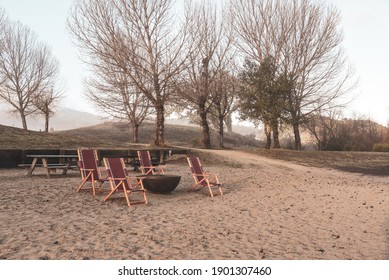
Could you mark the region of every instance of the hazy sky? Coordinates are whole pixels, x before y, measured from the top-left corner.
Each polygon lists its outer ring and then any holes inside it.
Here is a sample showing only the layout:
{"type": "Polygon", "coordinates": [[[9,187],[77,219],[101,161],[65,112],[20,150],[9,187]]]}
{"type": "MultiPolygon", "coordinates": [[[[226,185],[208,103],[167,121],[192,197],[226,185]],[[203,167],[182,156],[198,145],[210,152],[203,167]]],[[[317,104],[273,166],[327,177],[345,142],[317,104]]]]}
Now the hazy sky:
{"type": "MultiPolygon", "coordinates": [[[[341,11],[343,19],[342,26],[344,33],[344,47],[360,78],[360,84],[353,94],[357,97],[345,113],[350,117],[354,113],[367,116],[380,123],[386,124],[389,120],[389,0],[328,0],[341,11]]],[[[73,45],[65,28],[68,11],[74,0],[0,0],[0,7],[4,8],[10,19],[20,21],[28,26],[37,33],[39,39],[51,47],[53,53],[59,61],[61,66],[61,75],[66,84],[67,96],[62,102],[65,106],[80,110],[93,111],[92,105],[82,95],[82,76],[85,72],[85,68],[80,63],[77,57],[77,50],[73,45]]]]}

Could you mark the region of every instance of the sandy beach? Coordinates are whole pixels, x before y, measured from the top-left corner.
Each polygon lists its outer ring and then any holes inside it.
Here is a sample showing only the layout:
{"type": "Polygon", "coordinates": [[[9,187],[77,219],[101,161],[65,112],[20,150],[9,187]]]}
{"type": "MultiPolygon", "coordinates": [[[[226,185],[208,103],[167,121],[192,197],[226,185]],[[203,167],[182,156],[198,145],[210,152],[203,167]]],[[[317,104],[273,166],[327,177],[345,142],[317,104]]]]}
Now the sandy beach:
{"type": "Polygon", "coordinates": [[[170,194],[148,193],[149,205],[133,205],[129,209],[123,197],[103,202],[104,193],[93,197],[91,191],[74,192],[81,180],[77,171],[69,172],[67,176],[55,175],[48,179],[43,175],[28,177],[26,169],[0,169],[0,259],[7,259],[163,259],[278,259],[295,260],[318,259],[339,260],[350,259],[389,259],[389,176],[382,177],[354,174],[328,169],[302,166],[283,161],[272,160],[238,151],[208,151],[223,161],[214,164],[209,160],[202,162],[206,171],[218,173],[223,185],[224,196],[211,198],[205,190],[195,193],[186,192],[193,182],[186,160],[183,158],[166,162],[166,173],[181,175],[182,179],[178,187],[170,194]]]}

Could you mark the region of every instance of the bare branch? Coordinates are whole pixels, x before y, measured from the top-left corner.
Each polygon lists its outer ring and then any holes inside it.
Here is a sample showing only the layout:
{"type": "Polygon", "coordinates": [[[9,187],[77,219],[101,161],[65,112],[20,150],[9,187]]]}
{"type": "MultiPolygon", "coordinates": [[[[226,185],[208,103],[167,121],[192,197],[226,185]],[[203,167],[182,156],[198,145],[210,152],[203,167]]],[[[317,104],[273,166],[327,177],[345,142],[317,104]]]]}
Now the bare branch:
{"type": "Polygon", "coordinates": [[[176,90],[183,105],[196,111],[199,117],[201,127],[203,128],[203,140],[204,146],[208,148],[211,146],[208,116],[216,97],[214,93],[214,84],[222,71],[226,71],[227,65],[230,59],[232,38],[227,25],[222,22],[223,14],[218,14],[218,7],[210,1],[195,5],[190,1],[187,6],[187,19],[188,23],[191,27],[188,31],[190,44],[193,49],[187,61],[187,65],[176,85],[176,90]]]}
{"type": "MultiPolygon", "coordinates": [[[[173,79],[181,70],[187,54],[186,32],[182,32],[182,28],[176,28],[171,13],[171,0],[122,0],[104,1],[78,0],[73,8],[68,23],[69,29],[81,51],[83,61],[88,64],[93,72],[98,74],[94,81],[89,80],[88,85],[96,89],[103,88],[108,84],[115,87],[116,93],[124,94],[121,99],[125,103],[128,95],[134,94],[140,98],[142,93],[154,107],[157,115],[156,144],[163,145],[164,141],[164,104],[169,101],[171,84],[173,79]]],[[[89,90],[88,94],[94,101],[98,101],[89,90]]],[[[105,111],[109,108],[99,102],[105,111]]]]}
{"type": "Polygon", "coordinates": [[[27,27],[18,22],[7,22],[3,28],[4,31],[1,42],[0,63],[0,81],[2,81],[0,92],[0,98],[13,107],[15,111],[19,113],[22,120],[23,128],[27,130],[26,116],[33,114],[37,110],[34,106],[34,101],[45,92],[51,89],[56,83],[59,71],[58,68],[58,61],[53,57],[49,48],[45,45],[37,41],[36,35],[27,27]]]}

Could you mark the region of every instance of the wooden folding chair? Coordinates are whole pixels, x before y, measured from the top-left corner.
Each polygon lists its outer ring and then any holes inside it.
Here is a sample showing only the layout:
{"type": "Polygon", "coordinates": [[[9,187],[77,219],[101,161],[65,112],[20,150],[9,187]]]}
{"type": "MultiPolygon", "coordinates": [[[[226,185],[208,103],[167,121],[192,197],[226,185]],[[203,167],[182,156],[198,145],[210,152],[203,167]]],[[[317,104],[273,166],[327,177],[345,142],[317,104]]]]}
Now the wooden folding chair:
{"type": "Polygon", "coordinates": [[[106,181],[108,181],[107,177],[104,178],[101,173],[98,156],[96,150],[78,149],[78,162],[82,179],[80,186],[75,190],[78,192],[84,187],[87,182],[91,182],[91,187],[94,197],[96,193],[96,189],[98,190],[102,187],[102,184],[106,181]],[[97,188],[96,188],[95,184],[97,181],[99,184],[97,188]]]}
{"type": "Polygon", "coordinates": [[[111,186],[111,192],[104,198],[104,202],[111,197],[114,193],[118,192],[122,192],[126,200],[129,207],[133,204],[145,203],[146,204],[148,203],[147,198],[146,191],[143,185],[143,177],[130,177],[128,176],[124,161],[122,158],[104,158],[104,163],[106,168],[109,175],[109,179],[111,186]],[[139,193],[143,195],[143,199],[131,201],[130,196],[135,193],[139,193]],[[134,179],[134,183],[130,182],[134,179]]]}
{"type": "Polygon", "coordinates": [[[197,157],[191,156],[193,157],[187,157],[187,158],[193,178],[194,178],[195,182],[188,191],[198,191],[206,187],[208,188],[211,197],[214,197],[216,195],[223,195],[222,189],[221,188],[222,184],[220,183],[217,175],[215,174],[209,173],[205,173],[200,162],[199,158],[197,157]],[[213,189],[217,189],[217,190],[214,194],[213,189]]]}
{"type": "Polygon", "coordinates": [[[153,166],[150,154],[150,152],[145,150],[140,150],[142,151],[137,151],[140,167],[142,174],[146,175],[153,174],[164,174],[164,169],[160,167],[159,166],[157,170],[157,166],[153,166]]]}

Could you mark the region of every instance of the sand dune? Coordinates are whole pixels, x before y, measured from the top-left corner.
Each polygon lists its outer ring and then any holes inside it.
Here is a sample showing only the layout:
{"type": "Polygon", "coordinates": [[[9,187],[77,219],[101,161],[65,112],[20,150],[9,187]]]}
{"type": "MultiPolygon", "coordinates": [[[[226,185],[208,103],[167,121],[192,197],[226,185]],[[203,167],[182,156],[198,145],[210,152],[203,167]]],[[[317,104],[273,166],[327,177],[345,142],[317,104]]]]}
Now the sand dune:
{"type": "Polygon", "coordinates": [[[224,186],[224,196],[210,198],[205,191],[194,193],[186,192],[192,181],[187,164],[182,160],[168,162],[166,169],[168,173],[181,175],[182,179],[176,190],[168,195],[148,193],[149,205],[135,205],[128,208],[124,198],[113,199],[106,202],[102,201],[103,193],[94,197],[87,190],[77,194],[75,190],[81,181],[76,172],[47,179],[43,176],[26,177],[26,169],[0,169],[0,259],[7,259],[389,259],[389,177],[376,177],[351,174],[333,170],[305,167],[281,161],[270,160],[236,151],[212,151],[216,156],[225,158],[226,165],[206,164],[205,169],[219,174],[224,186]]]}

